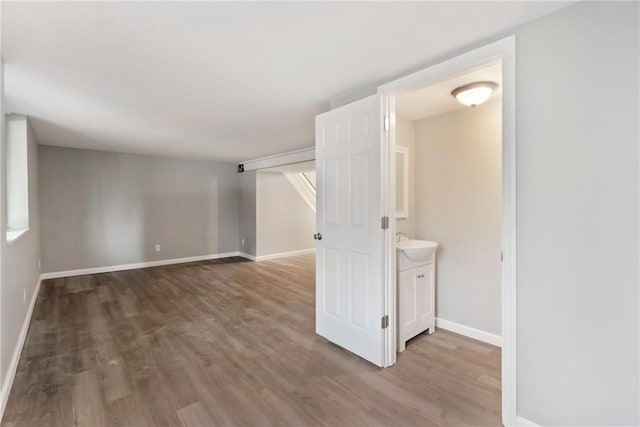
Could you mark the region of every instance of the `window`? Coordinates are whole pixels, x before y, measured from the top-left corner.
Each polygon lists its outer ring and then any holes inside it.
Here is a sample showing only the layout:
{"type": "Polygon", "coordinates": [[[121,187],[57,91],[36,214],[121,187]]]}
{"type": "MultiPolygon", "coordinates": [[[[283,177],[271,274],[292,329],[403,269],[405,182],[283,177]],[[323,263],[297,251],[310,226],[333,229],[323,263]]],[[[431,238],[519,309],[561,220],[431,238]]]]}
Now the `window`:
{"type": "Polygon", "coordinates": [[[7,242],[11,242],[26,232],[29,227],[28,155],[27,130],[27,117],[10,113],[6,118],[6,167],[7,203],[7,242]]]}

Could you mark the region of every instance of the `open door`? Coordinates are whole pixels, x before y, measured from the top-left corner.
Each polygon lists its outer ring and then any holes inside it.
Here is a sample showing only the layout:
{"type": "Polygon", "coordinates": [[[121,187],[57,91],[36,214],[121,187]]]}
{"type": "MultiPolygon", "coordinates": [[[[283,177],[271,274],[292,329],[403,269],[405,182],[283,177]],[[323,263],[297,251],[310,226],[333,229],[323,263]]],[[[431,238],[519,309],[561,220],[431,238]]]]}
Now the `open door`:
{"type": "Polygon", "coordinates": [[[379,366],[385,366],[385,330],[389,320],[385,316],[385,260],[384,253],[385,231],[383,227],[382,156],[383,108],[381,95],[375,95],[316,116],[317,229],[316,272],[316,332],[330,341],[379,366]]]}

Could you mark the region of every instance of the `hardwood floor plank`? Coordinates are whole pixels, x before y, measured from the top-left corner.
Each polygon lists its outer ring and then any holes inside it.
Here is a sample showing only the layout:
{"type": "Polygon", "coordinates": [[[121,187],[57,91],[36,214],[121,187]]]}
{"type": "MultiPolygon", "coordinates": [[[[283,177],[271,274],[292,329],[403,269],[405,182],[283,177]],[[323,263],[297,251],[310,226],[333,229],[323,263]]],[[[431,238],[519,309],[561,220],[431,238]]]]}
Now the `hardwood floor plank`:
{"type": "Polygon", "coordinates": [[[81,426],[94,426],[96,427],[108,425],[104,409],[100,388],[99,378],[97,372],[93,369],[74,374],[74,381],[72,393],[72,397],[73,407],[72,406],[74,425],[81,426]]]}
{"type": "Polygon", "coordinates": [[[215,424],[202,404],[199,401],[186,407],[182,408],[177,411],[178,416],[184,427],[195,427],[210,426],[215,424]]]}
{"type": "Polygon", "coordinates": [[[382,370],[315,334],[315,270],[313,254],[255,263],[233,258],[44,281],[41,288],[2,426],[179,426],[390,426],[500,426],[500,349],[441,330],[412,339],[394,367],[382,370]]]}

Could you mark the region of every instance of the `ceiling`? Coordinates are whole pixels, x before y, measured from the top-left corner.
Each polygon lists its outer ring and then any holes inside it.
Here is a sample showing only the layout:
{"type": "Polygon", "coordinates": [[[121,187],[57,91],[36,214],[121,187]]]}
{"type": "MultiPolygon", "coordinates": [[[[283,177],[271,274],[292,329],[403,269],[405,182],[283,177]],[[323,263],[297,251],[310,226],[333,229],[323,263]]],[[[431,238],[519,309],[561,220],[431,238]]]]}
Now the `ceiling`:
{"type": "Polygon", "coordinates": [[[499,63],[494,65],[470,72],[459,77],[416,91],[396,96],[396,114],[401,117],[411,120],[418,120],[453,111],[465,108],[471,108],[461,104],[451,95],[451,91],[456,88],[473,82],[486,81],[490,81],[498,84],[498,88],[493,93],[487,102],[501,98],[502,92],[501,88],[502,84],[501,68],[501,64],[499,63]]]}
{"type": "Polygon", "coordinates": [[[12,112],[31,115],[34,130],[41,144],[160,155],[241,161],[314,145],[314,116],[328,109],[329,100],[357,88],[378,83],[455,50],[508,31],[518,25],[561,8],[572,2],[440,2],[2,2],[2,54],[5,64],[6,107],[12,112]]]}

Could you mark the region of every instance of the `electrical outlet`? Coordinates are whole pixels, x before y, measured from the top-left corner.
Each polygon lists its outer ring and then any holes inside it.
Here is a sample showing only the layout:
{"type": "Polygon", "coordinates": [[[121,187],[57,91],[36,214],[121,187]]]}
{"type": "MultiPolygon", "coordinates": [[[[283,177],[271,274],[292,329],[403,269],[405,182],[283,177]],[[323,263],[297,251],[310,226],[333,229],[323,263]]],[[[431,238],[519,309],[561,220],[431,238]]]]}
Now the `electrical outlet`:
{"type": "Polygon", "coordinates": [[[245,240],[243,237],[241,240],[241,245],[244,246],[245,244],[245,240]]]}
{"type": "Polygon", "coordinates": [[[26,289],[23,288],[23,304],[26,304],[26,289]]]}
{"type": "Polygon", "coordinates": [[[161,248],[161,245],[160,244],[156,244],[155,247],[155,252],[160,252],[161,248]]]}

